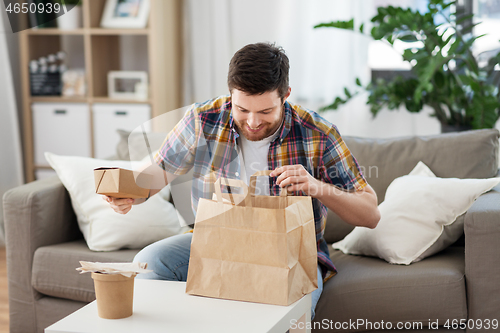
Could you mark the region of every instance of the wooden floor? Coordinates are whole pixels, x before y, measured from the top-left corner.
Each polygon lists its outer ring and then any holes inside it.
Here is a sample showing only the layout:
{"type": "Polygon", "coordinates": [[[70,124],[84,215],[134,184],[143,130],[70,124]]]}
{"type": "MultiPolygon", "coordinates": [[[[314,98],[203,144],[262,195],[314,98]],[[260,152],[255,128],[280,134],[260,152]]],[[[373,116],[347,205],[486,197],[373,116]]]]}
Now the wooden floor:
{"type": "Polygon", "coordinates": [[[8,299],[8,292],[7,273],[6,258],[6,254],[5,247],[0,247],[0,332],[9,332],[9,322],[8,299]]]}

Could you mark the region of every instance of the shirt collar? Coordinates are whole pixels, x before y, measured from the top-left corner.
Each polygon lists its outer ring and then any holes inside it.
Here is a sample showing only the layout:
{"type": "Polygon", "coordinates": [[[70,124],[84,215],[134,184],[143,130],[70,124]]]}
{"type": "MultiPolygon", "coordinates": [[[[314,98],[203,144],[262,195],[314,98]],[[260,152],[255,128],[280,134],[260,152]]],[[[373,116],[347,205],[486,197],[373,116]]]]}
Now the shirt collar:
{"type": "Polygon", "coordinates": [[[284,121],[279,138],[280,144],[288,134],[290,130],[292,122],[292,110],[291,105],[287,102],[289,101],[285,101],[284,105],[285,111],[285,116],[284,121]]]}
{"type": "Polygon", "coordinates": [[[232,113],[232,101],[230,96],[229,99],[228,107],[229,117],[229,127],[234,136],[234,140],[235,140],[240,137],[235,127],[233,118],[232,113]]]}

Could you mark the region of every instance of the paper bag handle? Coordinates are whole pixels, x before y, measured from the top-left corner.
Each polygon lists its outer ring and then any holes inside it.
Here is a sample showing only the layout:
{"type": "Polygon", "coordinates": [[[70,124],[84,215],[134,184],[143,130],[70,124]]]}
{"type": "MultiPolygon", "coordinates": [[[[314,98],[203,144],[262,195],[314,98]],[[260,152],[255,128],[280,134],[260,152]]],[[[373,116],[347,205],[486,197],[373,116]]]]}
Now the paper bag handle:
{"type": "MultiPolygon", "coordinates": [[[[217,201],[221,203],[223,202],[222,198],[221,185],[221,180],[223,181],[226,186],[243,188],[244,192],[244,196],[245,198],[248,194],[248,188],[246,184],[243,181],[235,179],[231,179],[222,177],[219,177],[214,184],[215,188],[215,192],[217,197],[217,201]]],[[[228,194],[231,200],[231,203],[235,204],[234,203],[234,199],[232,194],[228,194]]]]}
{"type": "MultiPolygon", "coordinates": [[[[255,196],[256,182],[256,178],[260,176],[268,176],[271,174],[272,170],[264,170],[262,171],[258,171],[251,175],[250,180],[249,192],[251,196],[255,196]]],[[[280,188],[280,196],[288,196],[288,191],[284,188],[280,188]]]]}

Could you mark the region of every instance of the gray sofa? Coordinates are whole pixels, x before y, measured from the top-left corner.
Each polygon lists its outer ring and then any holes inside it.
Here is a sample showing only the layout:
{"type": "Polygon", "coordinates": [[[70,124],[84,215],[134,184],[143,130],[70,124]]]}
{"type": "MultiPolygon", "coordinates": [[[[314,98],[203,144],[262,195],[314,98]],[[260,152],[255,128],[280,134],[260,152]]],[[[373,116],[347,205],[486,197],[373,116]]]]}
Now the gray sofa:
{"type": "MultiPolygon", "coordinates": [[[[449,330],[442,327],[446,321],[472,319],[500,319],[500,185],[479,197],[467,213],[459,218],[465,220],[465,235],[453,245],[440,253],[409,266],[392,265],[378,258],[346,255],[330,248],[332,259],[340,272],[327,282],[317,306],[313,332],[328,331],[368,331],[385,332],[368,326],[352,327],[352,321],[364,320],[376,325],[382,321],[392,323],[394,328],[399,323],[422,322],[424,328],[437,320],[441,328],[432,330],[412,329],[419,332],[463,331],[480,333],[481,329],[449,330]]],[[[88,275],[79,275],[75,270],[79,260],[98,261],[131,261],[138,250],[124,250],[112,252],[93,252],[89,250],[79,231],[68,193],[57,177],[22,185],[6,193],[3,199],[5,219],[9,289],[10,325],[12,333],[43,332],[44,328],[95,299],[93,285],[88,275]]],[[[480,130],[425,137],[414,137],[380,140],[346,137],[345,141],[364,170],[369,182],[378,194],[379,202],[383,201],[386,188],[394,178],[408,174],[420,159],[439,177],[484,178],[497,176],[498,166],[498,130],[480,130]]],[[[342,239],[352,228],[330,211],[327,223],[325,237],[328,243],[342,239]]]]}

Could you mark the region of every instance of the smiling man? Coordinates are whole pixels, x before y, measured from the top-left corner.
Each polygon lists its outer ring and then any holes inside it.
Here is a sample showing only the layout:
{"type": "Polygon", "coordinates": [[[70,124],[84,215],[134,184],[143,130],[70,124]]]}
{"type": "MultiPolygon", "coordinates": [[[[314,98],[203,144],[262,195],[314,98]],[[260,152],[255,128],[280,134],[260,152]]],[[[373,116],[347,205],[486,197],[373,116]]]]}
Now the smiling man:
{"type": "MultiPolygon", "coordinates": [[[[329,256],[327,245],[323,237],[328,207],[346,222],[356,226],[375,228],[380,218],[375,191],[367,184],[356,161],[343,141],[336,127],[315,113],[287,101],[291,91],[289,84],[289,60],[281,48],[265,43],[246,45],[234,55],[229,65],[228,84],[230,95],[219,97],[201,104],[194,104],[167,137],[155,160],[161,168],[151,169],[157,182],[165,184],[164,173],[170,181],[194,168],[194,176],[191,196],[194,214],[200,198],[212,198],[213,182],[219,177],[242,179],[248,184],[251,174],[261,170],[272,170],[271,177],[258,187],[271,195],[278,195],[281,187],[294,194],[311,196],[315,220],[318,257],[318,289],[312,293],[312,318],[325,281],[336,273],[336,269],[329,256]]],[[[150,245],[137,254],[135,260],[147,263],[154,272],[140,276],[145,278],[186,281],[188,269],[192,233],[188,233],[171,237],[150,245]]],[[[105,198],[115,211],[123,214],[144,200],[105,198]]],[[[162,186],[150,193],[156,194],[162,186]]]]}

